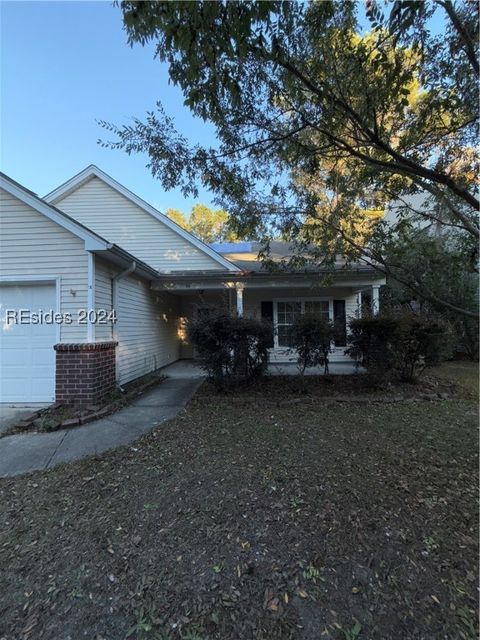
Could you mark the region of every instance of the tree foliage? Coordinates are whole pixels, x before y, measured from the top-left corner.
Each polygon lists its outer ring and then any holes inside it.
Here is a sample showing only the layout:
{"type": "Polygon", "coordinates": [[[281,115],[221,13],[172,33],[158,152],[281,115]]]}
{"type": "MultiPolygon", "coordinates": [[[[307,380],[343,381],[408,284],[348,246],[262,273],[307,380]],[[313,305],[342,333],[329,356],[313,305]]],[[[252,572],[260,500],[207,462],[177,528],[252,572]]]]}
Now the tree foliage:
{"type": "Polygon", "coordinates": [[[169,208],[165,211],[165,215],[166,215],[183,229],[188,230],[189,228],[189,224],[187,219],[183,213],[178,209],[173,208],[169,208]]]}
{"type": "Polygon", "coordinates": [[[189,220],[189,228],[192,233],[207,243],[226,241],[234,242],[238,238],[230,226],[230,217],[227,212],[221,209],[214,210],[202,204],[195,204],[192,208],[189,220]]]}
{"type": "MultiPolygon", "coordinates": [[[[196,194],[199,182],[215,193],[219,204],[230,212],[238,229],[258,238],[275,229],[298,244],[298,253],[311,252],[312,261],[329,261],[339,252],[354,260],[361,256],[388,274],[388,264],[382,251],[365,251],[365,211],[383,210],[387,203],[423,192],[433,199],[431,205],[416,213],[425,219],[440,218],[443,224],[462,232],[472,248],[478,241],[477,155],[475,150],[478,122],[477,86],[478,74],[478,3],[465,1],[454,4],[448,0],[379,3],[369,0],[366,8],[372,31],[362,34],[357,14],[360,2],[206,2],[120,2],[130,44],[156,42],[156,56],[168,65],[171,81],[180,88],[193,114],[214,124],[219,142],[215,149],[190,145],[161,107],[130,126],[102,125],[115,136],[108,145],[129,152],[148,152],[152,172],[166,188],[180,186],[185,194],[196,194]],[[445,21],[445,33],[436,34],[430,29],[433,15],[445,21]]],[[[413,293],[422,294],[417,282],[413,293]]],[[[471,308],[460,312],[473,315],[471,308]]]]}
{"type": "Polygon", "coordinates": [[[189,216],[187,217],[180,211],[176,209],[167,209],[166,214],[181,227],[190,232],[206,243],[223,242],[221,241],[233,242],[239,239],[232,227],[230,217],[227,212],[221,209],[214,210],[203,204],[195,204],[192,208],[189,216]]]}
{"type": "Polygon", "coordinates": [[[478,297],[478,278],[473,268],[472,262],[475,258],[463,234],[456,232],[435,234],[419,231],[406,224],[395,238],[385,243],[384,252],[389,270],[389,286],[385,292],[381,307],[397,309],[399,306],[412,305],[412,290],[420,289],[423,293],[413,306],[423,312],[440,314],[449,321],[457,338],[457,348],[473,359],[478,359],[479,346],[478,297]],[[476,313],[473,317],[458,312],[462,309],[469,309],[476,313]]]}

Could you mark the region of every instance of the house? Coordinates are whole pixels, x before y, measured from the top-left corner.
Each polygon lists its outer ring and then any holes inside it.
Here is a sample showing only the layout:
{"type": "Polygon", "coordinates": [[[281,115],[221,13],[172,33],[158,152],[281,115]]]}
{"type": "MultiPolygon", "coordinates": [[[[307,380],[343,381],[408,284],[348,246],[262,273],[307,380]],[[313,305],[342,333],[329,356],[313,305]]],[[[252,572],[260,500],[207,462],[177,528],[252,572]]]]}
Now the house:
{"type": "MultiPolygon", "coordinates": [[[[378,289],[385,281],[370,267],[360,264],[347,267],[340,262],[328,278],[317,269],[271,272],[257,259],[258,248],[253,242],[207,246],[95,166],[88,167],[42,199],[2,173],[0,187],[0,295],[2,326],[0,348],[1,376],[0,401],[14,403],[62,401],[93,404],[117,384],[121,385],[182,358],[195,358],[194,350],[187,342],[185,327],[189,319],[215,308],[271,319],[275,328],[272,336],[271,359],[278,362],[293,359],[288,347],[288,329],[297,314],[311,310],[336,320],[340,327],[331,361],[345,361],[346,323],[358,310],[363,292],[367,292],[378,307],[378,289]]],[[[286,248],[280,244],[273,246],[272,258],[281,260],[286,248]]]]}

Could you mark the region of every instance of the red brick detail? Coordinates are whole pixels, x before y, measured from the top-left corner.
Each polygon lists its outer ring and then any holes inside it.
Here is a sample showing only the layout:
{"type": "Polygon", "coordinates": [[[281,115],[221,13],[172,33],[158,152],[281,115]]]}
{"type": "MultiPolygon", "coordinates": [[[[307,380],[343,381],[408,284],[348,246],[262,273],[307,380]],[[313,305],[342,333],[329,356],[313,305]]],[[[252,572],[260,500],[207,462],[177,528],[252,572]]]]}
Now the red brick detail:
{"type": "Polygon", "coordinates": [[[88,343],[58,344],[54,346],[56,353],[56,401],[59,402],[84,406],[94,404],[100,401],[110,392],[114,390],[116,382],[115,367],[115,349],[118,342],[108,342],[104,343],[88,343]]]}

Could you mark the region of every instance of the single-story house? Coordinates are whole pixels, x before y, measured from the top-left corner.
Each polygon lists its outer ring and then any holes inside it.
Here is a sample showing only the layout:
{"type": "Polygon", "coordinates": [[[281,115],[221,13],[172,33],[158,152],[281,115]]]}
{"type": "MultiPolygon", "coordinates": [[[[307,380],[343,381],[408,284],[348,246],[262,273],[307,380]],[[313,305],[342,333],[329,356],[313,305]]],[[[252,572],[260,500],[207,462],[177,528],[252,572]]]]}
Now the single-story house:
{"type": "MultiPolygon", "coordinates": [[[[271,272],[258,259],[255,243],[218,244],[209,247],[96,167],[90,166],[42,198],[3,174],[0,185],[0,296],[2,328],[0,339],[0,401],[14,403],[64,401],[92,404],[116,384],[124,384],[179,359],[196,357],[193,347],[188,344],[185,328],[188,320],[213,308],[269,319],[274,323],[270,359],[279,362],[294,358],[288,347],[288,329],[296,315],[311,309],[344,324],[358,312],[364,291],[378,308],[378,290],[385,280],[369,266],[339,264],[327,281],[319,269],[271,272]]],[[[345,360],[346,329],[338,332],[332,362],[345,360]]],[[[285,245],[273,243],[272,259],[283,258],[285,245]]]]}

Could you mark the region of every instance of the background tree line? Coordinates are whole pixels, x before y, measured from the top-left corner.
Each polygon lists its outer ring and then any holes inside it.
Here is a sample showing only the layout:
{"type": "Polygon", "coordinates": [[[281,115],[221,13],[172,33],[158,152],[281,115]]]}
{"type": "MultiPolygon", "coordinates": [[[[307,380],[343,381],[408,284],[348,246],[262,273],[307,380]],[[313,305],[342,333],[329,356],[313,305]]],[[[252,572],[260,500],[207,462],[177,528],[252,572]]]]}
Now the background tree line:
{"type": "Polygon", "coordinates": [[[165,211],[166,215],[184,229],[190,232],[201,240],[206,243],[225,242],[234,242],[240,239],[234,228],[230,217],[227,212],[221,209],[213,209],[203,204],[194,204],[188,216],[178,209],[170,208],[165,211]]]}

